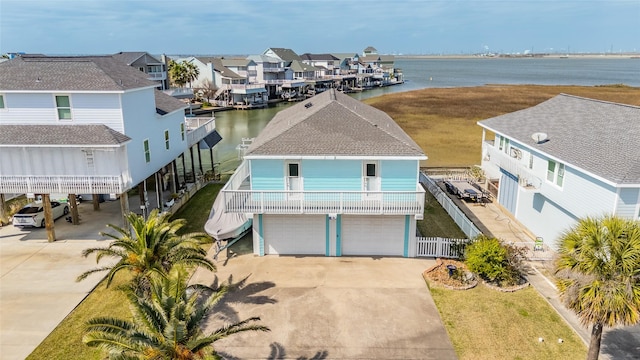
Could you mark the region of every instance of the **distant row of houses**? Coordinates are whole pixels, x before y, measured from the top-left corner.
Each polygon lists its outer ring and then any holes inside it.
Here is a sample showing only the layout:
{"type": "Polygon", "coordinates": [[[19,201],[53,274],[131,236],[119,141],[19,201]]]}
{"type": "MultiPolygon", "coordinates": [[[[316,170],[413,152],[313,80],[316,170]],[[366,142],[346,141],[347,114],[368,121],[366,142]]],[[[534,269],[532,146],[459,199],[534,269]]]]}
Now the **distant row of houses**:
{"type": "Polygon", "coordinates": [[[149,79],[159,83],[161,89],[176,97],[185,97],[194,96],[222,107],[231,107],[244,109],[266,106],[270,100],[300,100],[331,88],[336,88],[343,92],[361,91],[372,87],[399,84],[404,82],[402,70],[395,67],[393,55],[380,55],[374,47],[368,47],[361,53],[333,53],[315,54],[307,53],[300,55],[288,48],[269,48],[260,54],[245,57],[169,56],[162,55],[160,60],[146,52],[122,52],[114,55],[115,58],[147,74],[149,79]],[[188,88],[171,88],[167,71],[170,61],[190,63],[198,69],[198,75],[188,88]]]}

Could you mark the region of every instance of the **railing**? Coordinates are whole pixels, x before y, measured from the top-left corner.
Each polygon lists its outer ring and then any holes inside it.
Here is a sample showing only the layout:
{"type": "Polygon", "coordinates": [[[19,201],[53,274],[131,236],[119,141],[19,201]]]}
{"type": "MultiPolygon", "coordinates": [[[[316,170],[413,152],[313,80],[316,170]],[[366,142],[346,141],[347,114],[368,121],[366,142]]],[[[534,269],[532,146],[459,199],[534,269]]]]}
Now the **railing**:
{"type": "Polygon", "coordinates": [[[187,139],[189,147],[193,146],[201,140],[210,133],[215,130],[215,117],[186,117],[185,120],[187,131],[187,139]]]}
{"type": "Polygon", "coordinates": [[[409,214],[422,215],[424,207],[424,189],[420,188],[420,190],[403,192],[393,191],[378,192],[368,191],[289,191],[227,190],[222,190],[224,198],[226,211],[234,213],[307,214],[365,214],[404,215],[409,214]]]}
{"type": "Polygon", "coordinates": [[[166,79],[166,72],[150,72],[146,74],[150,77],[149,78],[157,80],[162,79],[166,79]]]}
{"type": "Polygon", "coordinates": [[[455,239],[435,237],[417,237],[416,239],[417,247],[416,256],[424,257],[460,258],[465,246],[469,241],[468,239],[455,239]]]}
{"type": "Polygon", "coordinates": [[[543,181],[529,170],[525,165],[516,159],[509,156],[500,150],[487,144],[483,144],[483,146],[486,150],[489,157],[492,159],[491,162],[508,172],[518,177],[519,186],[531,189],[540,189],[543,183],[543,181]]]}
{"type": "Polygon", "coordinates": [[[57,193],[94,194],[109,194],[114,193],[118,194],[122,193],[124,186],[124,182],[120,176],[68,176],[60,175],[58,176],[0,176],[0,193],[57,193]]]}
{"type": "Polygon", "coordinates": [[[263,67],[263,72],[284,72],[285,70],[285,68],[283,67],[279,67],[275,68],[271,67],[272,68],[267,67],[263,67]]]}
{"type": "Polygon", "coordinates": [[[171,96],[193,96],[193,89],[191,88],[171,88],[173,89],[163,90],[164,93],[171,96]]]}
{"type": "Polygon", "coordinates": [[[425,174],[421,172],[420,175],[420,182],[424,184],[427,189],[433,194],[436,199],[468,238],[472,239],[479,235],[483,234],[468,217],[464,214],[438,185],[429,177],[425,174]]]}
{"type": "Polygon", "coordinates": [[[230,86],[232,90],[243,90],[260,89],[266,91],[263,84],[232,84],[230,86]]]}

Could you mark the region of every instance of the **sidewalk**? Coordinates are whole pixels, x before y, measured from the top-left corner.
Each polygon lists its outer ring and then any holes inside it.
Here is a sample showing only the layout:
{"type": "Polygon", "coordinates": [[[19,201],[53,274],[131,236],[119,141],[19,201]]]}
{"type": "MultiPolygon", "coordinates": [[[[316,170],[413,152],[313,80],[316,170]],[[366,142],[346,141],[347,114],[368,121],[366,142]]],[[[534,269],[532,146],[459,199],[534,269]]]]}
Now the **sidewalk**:
{"type": "MultiPolygon", "coordinates": [[[[551,248],[545,246],[544,251],[533,251],[534,239],[519,223],[503,213],[497,205],[493,203],[482,204],[467,203],[458,199],[453,199],[456,203],[474,223],[479,222],[481,226],[489,230],[492,236],[507,242],[515,243],[519,246],[525,246],[530,250],[530,254],[537,260],[529,262],[533,270],[527,277],[530,283],[549,303],[576,333],[580,336],[588,347],[590,339],[590,329],[582,326],[577,316],[563,305],[555,285],[548,275],[552,268],[552,263],[555,253],[551,248]]],[[[605,328],[601,346],[600,359],[640,359],[640,325],[630,327],[612,328],[605,328]]]]}

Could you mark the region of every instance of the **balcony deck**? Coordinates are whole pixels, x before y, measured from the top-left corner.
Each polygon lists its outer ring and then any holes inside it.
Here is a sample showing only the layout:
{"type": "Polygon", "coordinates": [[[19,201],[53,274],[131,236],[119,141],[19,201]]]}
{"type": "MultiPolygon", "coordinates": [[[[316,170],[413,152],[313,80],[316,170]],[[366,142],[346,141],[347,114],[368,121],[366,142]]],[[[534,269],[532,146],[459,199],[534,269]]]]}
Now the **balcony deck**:
{"type": "Polygon", "coordinates": [[[224,198],[225,211],[235,213],[274,214],[344,214],[417,215],[422,216],[424,208],[425,190],[417,183],[415,191],[297,191],[275,190],[249,190],[249,175],[247,163],[243,162],[229,181],[221,191],[224,198]]]}
{"type": "Polygon", "coordinates": [[[57,175],[53,176],[39,175],[32,176],[0,176],[0,193],[70,193],[83,194],[85,193],[98,194],[122,193],[124,186],[124,182],[121,176],[69,176],[57,175]]]}
{"type": "Polygon", "coordinates": [[[187,133],[187,139],[189,148],[190,147],[198,143],[209,134],[215,130],[215,117],[185,117],[185,121],[187,133]]]}

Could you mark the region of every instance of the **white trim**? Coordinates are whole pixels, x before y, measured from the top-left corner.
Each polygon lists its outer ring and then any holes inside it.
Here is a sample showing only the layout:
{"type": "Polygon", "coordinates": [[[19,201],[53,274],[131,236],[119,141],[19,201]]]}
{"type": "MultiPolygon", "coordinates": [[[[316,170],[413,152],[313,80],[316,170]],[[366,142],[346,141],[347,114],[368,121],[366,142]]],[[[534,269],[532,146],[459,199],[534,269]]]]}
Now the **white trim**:
{"type": "Polygon", "coordinates": [[[128,140],[120,144],[107,145],[101,144],[88,144],[90,145],[84,144],[0,144],[0,148],[46,148],[50,147],[59,148],[74,148],[81,147],[88,148],[86,147],[93,148],[117,148],[122,147],[126,144],[132,140],[128,140]]]}
{"type": "Polygon", "coordinates": [[[141,90],[144,89],[154,89],[158,87],[157,85],[149,85],[147,86],[123,90],[71,90],[67,89],[45,90],[1,90],[5,93],[66,93],[79,93],[77,94],[86,93],[123,93],[141,90]]]}

